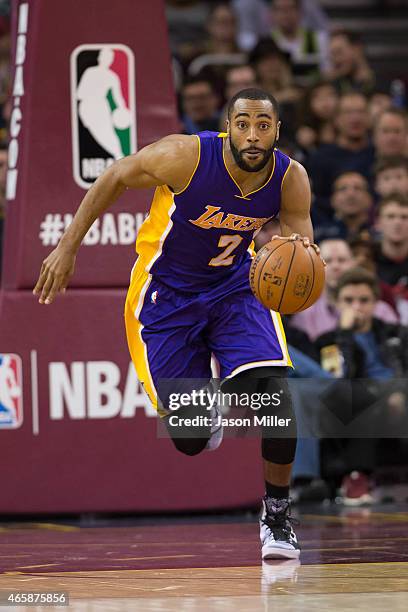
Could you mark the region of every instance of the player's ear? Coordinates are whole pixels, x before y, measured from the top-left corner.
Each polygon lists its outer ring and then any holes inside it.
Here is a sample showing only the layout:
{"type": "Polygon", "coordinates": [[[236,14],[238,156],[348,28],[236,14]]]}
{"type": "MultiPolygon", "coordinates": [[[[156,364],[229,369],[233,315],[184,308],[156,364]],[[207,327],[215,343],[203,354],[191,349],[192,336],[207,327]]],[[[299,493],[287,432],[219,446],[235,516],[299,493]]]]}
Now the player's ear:
{"type": "Polygon", "coordinates": [[[279,139],[281,123],[281,121],[278,121],[277,126],[276,138],[275,141],[277,142],[279,139]]]}
{"type": "Polygon", "coordinates": [[[228,118],[225,121],[226,129],[226,131],[229,135],[230,129],[230,122],[228,118]]]}

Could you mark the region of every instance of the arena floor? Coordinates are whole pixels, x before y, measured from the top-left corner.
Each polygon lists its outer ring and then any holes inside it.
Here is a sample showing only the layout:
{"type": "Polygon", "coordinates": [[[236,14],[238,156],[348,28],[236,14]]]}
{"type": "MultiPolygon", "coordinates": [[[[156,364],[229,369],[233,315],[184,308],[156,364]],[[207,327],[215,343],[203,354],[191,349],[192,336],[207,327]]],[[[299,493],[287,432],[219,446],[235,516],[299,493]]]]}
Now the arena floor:
{"type": "MultiPolygon", "coordinates": [[[[69,592],[70,610],[81,612],[186,610],[190,612],[216,610],[225,611],[314,610],[406,610],[408,594],[408,508],[388,505],[371,509],[307,509],[300,515],[301,525],[297,529],[303,548],[300,561],[272,561],[261,563],[256,516],[252,514],[182,517],[100,519],[89,517],[84,520],[53,523],[0,523],[0,592],[69,592]]],[[[21,611],[60,610],[64,607],[18,607],[21,611]]]]}

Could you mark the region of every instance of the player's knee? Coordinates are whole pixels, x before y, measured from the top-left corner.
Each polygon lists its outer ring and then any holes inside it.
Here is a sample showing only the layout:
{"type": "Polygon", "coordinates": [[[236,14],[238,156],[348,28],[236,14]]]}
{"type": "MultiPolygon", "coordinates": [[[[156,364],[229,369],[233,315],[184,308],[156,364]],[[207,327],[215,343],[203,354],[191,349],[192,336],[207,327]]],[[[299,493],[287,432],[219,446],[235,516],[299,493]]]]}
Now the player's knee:
{"type": "Polygon", "coordinates": [[[284,382],[281,384],[288,385],[285,378],[288,368],[284,367],[267,366],[248,369],[230,378],[223,381],[222,386],[222,390],[224,393],[229,392],[244,392],[248,393],[257,391],[261,388],[274,389],[280,386],[280,381],[284,382]]]}
{"type": "Polygon", "coordinates": [[[262,455],[263,459],[269,462],[281,465],[286,465],[292,463],[294,460],[296,451],[297,441],[296,437],[278,438],[262,437],[262,455]]]}
{"type": "Polygon", "coordinates": [[[207,438],[192,439],[188,438],[171,438],[177,450],[182,453],[189,456],[193,456],[197,455],[202,452],[205,448],[208,441],[207,438]]]}
{"type": "MultiPolygon", "coordinates": [[[[248,405],[247,398],[255,400],[248,403],[255,409],[255,402],[258,416],[272,417],[276,416],[281,420],[285,420],[285,426],[295,427],[295,417],[289,385],[285,376],[287,368],[270,366],[255,368],[246,371],[237,376],[227,380],[222,385],[222,389],[223,393],[234,393],[239,397],[245,398],[246,405],[248,405]]],[[[271,422],[271,419],[265,419],[266,422],[271,422]]]]}
{"type": "Polygon", "coordinates": [[[296,419],[289,387],[288,383],[286,379],[273,377],[266,379],[260,383],[264,391],[271,400],[264,405],[260,411],[265,420],[265,424],[262,427],[262,458],[269,462],[284,465],[292,463],[294,460],[297,442],[297,434],[296,419]]]}
{"type": "Polygon", "coordinates": [[[203,418],[203,410],[199,407],[190,405],[190,406],[181,407],[168,416],[163,419],[169,434],[177,450],[189,456],[193,456],[198,454],[203,451],[211,435],[211,427],[203,418]]]}
{"type": "Polygon", "coordinates": [[[291,426],[295,423],[295,413],[293,407],[292,397],[287,380],[282,378],[259,379],[258,392],[264,394],[264,400],[260,408],[259,412],[266,416],[276,416],[280,425],[291,426]]]}
{"type": "Polygon", "coordinates": [[[257,410],[257,418],[262,421],[262,457],[267,461],[279,464],[289,464],[293,462],[296,450],[296,419],[293,407],[289,386],[285,376],[287,368],[275,367],[261,367],[249,370],[236,377],[228,380],[228,392],[232,391],[252,395],[253,398],[262,399],[257,410]]]}

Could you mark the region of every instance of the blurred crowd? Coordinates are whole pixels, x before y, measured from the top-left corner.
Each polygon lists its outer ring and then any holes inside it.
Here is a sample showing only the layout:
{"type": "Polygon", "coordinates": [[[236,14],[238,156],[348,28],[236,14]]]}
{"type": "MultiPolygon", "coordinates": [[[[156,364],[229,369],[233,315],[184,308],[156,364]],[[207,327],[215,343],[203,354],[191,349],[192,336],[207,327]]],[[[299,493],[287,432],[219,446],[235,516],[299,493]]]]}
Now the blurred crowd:
{"type": "MultiPolygon", "coordinates": [[[[408,413],[408,266],[408,125],[405,75],[389,78],[376,74],[368,60],[362,38],[352,31],[333,29],[318,0],[235,0],[220,2],[193,0],[166,0],[174,72],[182,130],[189,135],[203,130],[225,131],[225,104],[240,89],[257,86],[272,94],[279,102],[282,125],[278,147],[307,168],[313,192],[312,214],[314,237],[326,262],[327,283],[322,297],[310,309],[285,319],[285,328],[295,370],[297,403],[307,412],[306,386],[302,398],[302,380],[309,378],[352,383],[351,410],[365,415],[363,431],[347,438],[334,435],[329,439],[300,439],[295,466],[293,496],[301,500],[338,496],[344,504],[358,505],[388,498],[408,497],[407,425],[408,413]]],[[[348,390],[336,387],[337,393],[324,394],[324,407],[340,417],[348,390]]],[[[278,224],[272,222],[260,231],[255,241],[258,249],[280,230],[278,224]]],[[[377,3],[380,9],[387,9],[387,0],[377,3]]],[[[311,418],[322,420],[321,413],[311,418]]]]}

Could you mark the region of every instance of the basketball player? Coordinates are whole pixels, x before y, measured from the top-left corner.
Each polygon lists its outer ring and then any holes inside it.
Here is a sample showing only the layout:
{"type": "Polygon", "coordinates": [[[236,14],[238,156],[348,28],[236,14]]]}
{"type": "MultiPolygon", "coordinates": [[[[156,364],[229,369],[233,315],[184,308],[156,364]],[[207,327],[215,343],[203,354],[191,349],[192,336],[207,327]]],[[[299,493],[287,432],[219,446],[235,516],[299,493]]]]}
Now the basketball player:
{"type": "MultiPolygon", "coordinates": [[[[129,349],[140,381],[165,422],[177,449],[190,456],[218,447],[223,433],[217,424],[218,408],[212,409],[210,422],[195,430],[182,433],[169,424],[169,392],[157,392],[162,379],[184,380],[199,379],[209,382],[211,353],[218,359],[221,377],[230,391],[236,388],[272,394],[282,392],[278,416],[288,419],[288,430],[278,436],[275,428],[262,428],[262,450],[266,491],[260,523],[263,558],[297,558],[300,550],[289,514],[289,483],[296,445],[296,423],[285,375],[291,363],[279,314],[270,312],[255,299],[249,287],[250,247],[254,232],[279,214],[282,235],[302,240],[307,247],[312,239],[309,181],[304,168],[276,148],[280,126],[277,103],[273,97],[259,89],[246,89],[236,94],[228,104],[228,133],[204,132],[198,135],[171,135],[112,165],[95,183],[84,198],[72,222],[57,247],[44,261],[34,291],[43,305],[51,303],[59,291],[64,292],[74,268],[76,254],[85,235],[97,217],[118,199],[127,188],[156,188],[149,216],[140,230],[136,247],[138,258],[132,272],[125,308],[125,317],[129,349]]],[[[194,416],[199,408],[191,404],[176,411],[182,416],[194,416]]]]}

